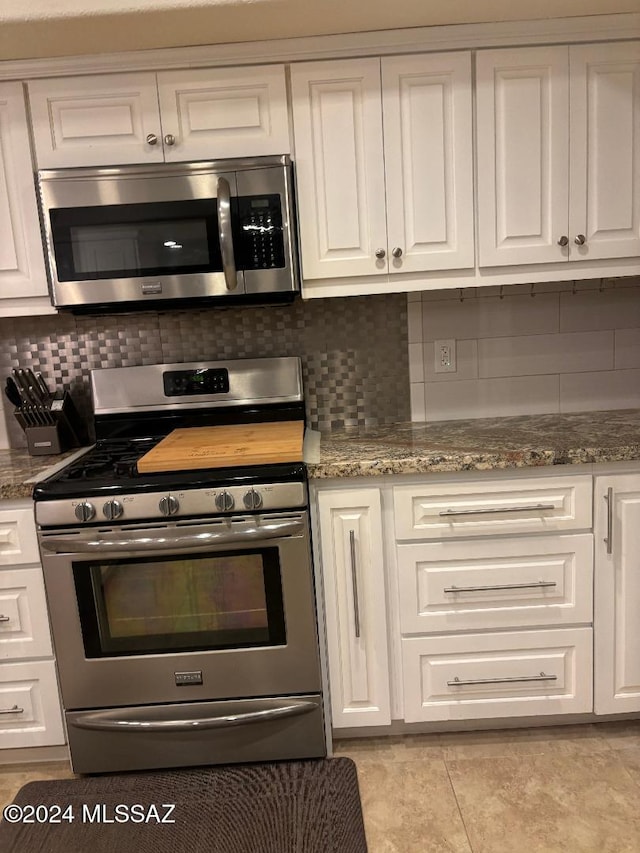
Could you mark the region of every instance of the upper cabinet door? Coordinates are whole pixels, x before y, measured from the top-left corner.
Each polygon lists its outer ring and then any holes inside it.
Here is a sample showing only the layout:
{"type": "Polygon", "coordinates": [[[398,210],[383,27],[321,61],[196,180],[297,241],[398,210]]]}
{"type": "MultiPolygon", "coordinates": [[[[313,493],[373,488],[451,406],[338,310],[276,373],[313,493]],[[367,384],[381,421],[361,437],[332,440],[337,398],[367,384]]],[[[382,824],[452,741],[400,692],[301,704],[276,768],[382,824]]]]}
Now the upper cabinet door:
{"type": "Polygon", "coordinates": [[[478,179],[479,261],[481,266],[530,264],[562,261],[568,258],[569,123],[568,47],[559,47],[480,51],[477,56],[477,157],[478,179]]]}
{"type": "Polygon", "coordinates": [[[382,60],[383,105],[388,242],[390,271],[403,272],[474,267],[473,176],[471,69],[471,56],[469,52],[386,58],[382,60]]]}
{"type": "Polygon", "coordinates": [[[377,58],[334,62],[302,63],[291,68],[296,166],[303,279],[383,274],[388,273],[381,98],[380,62],[377,58]]]}
{"type": "Polygon", "coordinates": [[[31,313],[26,305],[20,308],[20,300],[27,297],[47,297],[47,283],[33,175],[23,89],[20,83],[2,83],[0,87],[0,235],[0,299],[4,300],[0,308],[0,315],[31,313]]]}
{"type": "Polygon", "coordinates": [[[640,256],[640,42],[621,44],[576,46],[570,48],[571,88],[571,193],[569,242],[572,259],[593,259],[640,256]]]}
{"type": "Polygon", "coordinates": [[[163,161],[162,140],[155,73],[131,73],[42,80],[31,82],[28,87],[37,160],[39,169],[48,168],[94,166],[163,161]]]}
{"type": "Polygon", "coordinates": [[[290,146],[284,65],[260,67],[209,69],[164,72],[157,75],[165,157],[166,161],[203,160],[290,153],[290,146]]]}

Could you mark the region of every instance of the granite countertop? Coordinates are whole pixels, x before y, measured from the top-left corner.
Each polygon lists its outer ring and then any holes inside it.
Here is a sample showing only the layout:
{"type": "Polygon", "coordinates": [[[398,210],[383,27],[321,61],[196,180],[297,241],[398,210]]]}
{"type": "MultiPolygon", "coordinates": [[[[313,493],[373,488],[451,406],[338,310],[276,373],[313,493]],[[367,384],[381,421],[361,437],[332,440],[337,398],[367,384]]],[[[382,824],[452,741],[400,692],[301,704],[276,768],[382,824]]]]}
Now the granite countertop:
{"type": "MultiPolygon", "coordinates": [[[[306,460],[310,478],[332,478],[397,474],[472,471],[640,460],[640,409],[558,415],[554,414],[420,423],[407,422],[377,427],[353,428],[321,434],[318,449],[306,460]]],[[[0,500],[12,500],[31,497],[34,482],[50,473],[51,466],[61,465],[78,450],[56,456],[31,456],[24,450],[0,451],[0,500]]]]}
{"type": "Polygon", "coordinates": [[[485,471],[499,469],[640,460],[640,409],[558,415],[554,414],[418,423],[399,423],[388,426],[346,429],[339,432],[322,433],[319,458],[308,465],[310,478],[324,478],[463,471],[485,471]]]}
{"type": "Polygon", "coordinates": [[[64,464],[71,456],[80,452],[78,449],[61,454],[46,456],[31,456],[26,449],[14,449],[12,450],[0,450],[0,500],[14,500],[32,497],[32,491],[35,482],[50,473],[49,469],[64,464]]]}

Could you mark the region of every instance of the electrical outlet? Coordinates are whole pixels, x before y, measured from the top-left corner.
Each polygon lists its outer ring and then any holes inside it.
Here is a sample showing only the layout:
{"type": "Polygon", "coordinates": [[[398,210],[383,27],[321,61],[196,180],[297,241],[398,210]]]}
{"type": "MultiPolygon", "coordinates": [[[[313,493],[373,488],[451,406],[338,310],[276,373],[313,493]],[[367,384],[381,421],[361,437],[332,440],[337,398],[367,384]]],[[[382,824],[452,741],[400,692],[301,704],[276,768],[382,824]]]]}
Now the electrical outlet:
{"type": "Polygon", "coordinates": [[[455,339],[441,340],[435,342],[435,354],[434,371],[437,373],[452,372],[456,372],[456,343],[455,339]]]}

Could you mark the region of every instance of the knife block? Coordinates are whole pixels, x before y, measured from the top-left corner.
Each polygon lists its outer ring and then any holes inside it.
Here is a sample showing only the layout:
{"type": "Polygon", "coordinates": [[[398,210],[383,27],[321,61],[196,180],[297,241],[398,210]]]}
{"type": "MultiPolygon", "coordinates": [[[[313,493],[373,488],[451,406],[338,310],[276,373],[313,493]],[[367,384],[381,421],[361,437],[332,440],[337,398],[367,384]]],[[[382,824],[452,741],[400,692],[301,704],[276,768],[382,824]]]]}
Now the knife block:
{"type": "Polygon", "coordinates": [[[49,411],[54,421],[52,424],[32,425],[26,425],[24,415],[19,408],[14,411],[15,416],[24,430],[27,441],[28,452],[32,455],[52,455],[62,453],[72,448],[82,446],[88,443],[88,437],[85,426],[78,413],[69,391],[65,391],[62,397],[51,401],[49,411]]]}

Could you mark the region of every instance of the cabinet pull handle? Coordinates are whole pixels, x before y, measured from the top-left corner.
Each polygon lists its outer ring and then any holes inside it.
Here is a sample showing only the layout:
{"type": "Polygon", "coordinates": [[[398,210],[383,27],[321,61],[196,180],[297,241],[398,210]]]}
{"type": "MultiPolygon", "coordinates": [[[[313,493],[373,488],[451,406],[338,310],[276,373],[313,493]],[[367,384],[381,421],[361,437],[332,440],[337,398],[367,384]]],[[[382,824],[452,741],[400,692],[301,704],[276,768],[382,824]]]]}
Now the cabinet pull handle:
{"type": "Polygon", "coordinates": [[[24,708],[20,708],[15,704],[12,708],[0,709],[0,714],[19,714],[24,713],[24,708]]]}
{"type": "Polygon", "coordinates": [[[585,244],[586,243],[586,239],[585,235],[581,234],[579,234],[575,237],[574,242],[576,245],[581,246],[585,244]]]}
{"type": "Polygon", "coordinates": [[[439,516],[443,517],[460,516],[476,514],[484,514],[507,513],[527,511],[552,510],[556,508],[554,504],[544,504],[526,505],[515,507],[496,507],[472,509],[463,509],[459,510],[449,509],[439,512],[439,516]]]}
{"type": "Polygon", "coordinates": [[[567,235],[563,235],[558,239],[557,244],[561,247],[565,247],[569,244],[569,239],[567,235]]]}
{"type": "Polygon", "coordinates": [[[556,587],[558,583],[550,581],[540,581],[536,582],[491,585],[457,587],[455,586],[444,588],[444,593],[474,592],[503,590],[538,589],[556,587]]]}
{"type": "Polygon", "coordinates": [[[352,588],[354,613],[355,637],[359,639],[361,635],[358,590],[357,575],[356,552],[355,534],[354,530],[349,530],[351,569],[352,588]]]}
{"type": "Polygon", "coordinates": [[[176,137],[172,134],[166,134],[164,137],[164,142],[167,146],[171,146],[175,145],[176,141],[176,137]]]}
{"type": "Polygon", "coordinates": [[[146,136],[146,142],[150,145],[152,146],[157,144],[158,140],[158,138],[156,134],[150,133],[146,136]]]}
{"type": "Polygon", "coordinates": [[[0,623],[5,623],[10,621],[10,617],[2,614],[0,614],[0,623]]]}
{"type": "Polygon", "coordinates": [[[379,248],[375,250],[375,257],[379,260],[381,260],[385,258],[386,254],[386,250],[382,248],[379,248]]]}
{"type": "Polygon", "coordinates": [[[611,556],[613,547],[613,507],[614,503],[613,498],[613,488],[609,487],[604,498],[607,503],[607,535],[603,540],[606,544],[606,553],[611,556]]]}
{"type": "Polygon", "coordinates": [[[469,679],[463,680],[456,677],[452,680],[448,681],[447,685],[453,687],[471,685],[492,684],[496,684],[520,682],[533,682],[552,681],[557,680],[557,675],[546,675],[543,671],[539,675],[533,676],[519,676],[499,678],[469,679]]]}

